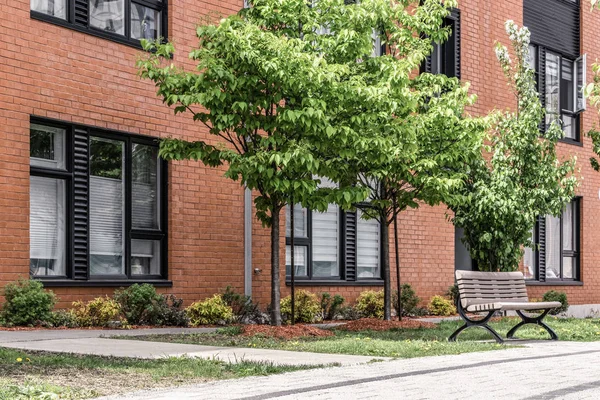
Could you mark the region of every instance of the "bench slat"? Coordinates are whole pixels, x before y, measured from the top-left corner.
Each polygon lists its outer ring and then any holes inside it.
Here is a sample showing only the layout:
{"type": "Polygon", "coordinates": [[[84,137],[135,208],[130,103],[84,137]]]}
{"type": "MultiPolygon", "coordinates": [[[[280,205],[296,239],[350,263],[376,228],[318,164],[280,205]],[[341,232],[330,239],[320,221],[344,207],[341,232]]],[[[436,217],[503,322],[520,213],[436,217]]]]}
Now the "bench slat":
{"type": "Polygon", "coordinates": [[[490,304],[502,302],[511,303],[524,303],[528,302],[527,290],[523,274],[519,272],[495,272],[497,273],[472,271],[456,270],[457,284],[462,305],[465,309],[472,305],[490,304]]]}

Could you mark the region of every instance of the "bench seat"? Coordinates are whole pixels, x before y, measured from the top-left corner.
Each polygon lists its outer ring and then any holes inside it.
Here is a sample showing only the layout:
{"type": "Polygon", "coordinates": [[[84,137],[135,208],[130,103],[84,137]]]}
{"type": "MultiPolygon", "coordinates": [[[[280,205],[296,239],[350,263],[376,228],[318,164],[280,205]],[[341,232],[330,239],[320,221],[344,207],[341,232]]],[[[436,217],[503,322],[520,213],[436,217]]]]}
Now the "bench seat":
{"type": "Polygon", "coordinates": [[[518,310],[541,310],[552,309],[556,308],[561,307],[561,302],[493,302],[495,303],[475,304],[471,305],[466,308],[467,312],[495,311],[518,310]]]}

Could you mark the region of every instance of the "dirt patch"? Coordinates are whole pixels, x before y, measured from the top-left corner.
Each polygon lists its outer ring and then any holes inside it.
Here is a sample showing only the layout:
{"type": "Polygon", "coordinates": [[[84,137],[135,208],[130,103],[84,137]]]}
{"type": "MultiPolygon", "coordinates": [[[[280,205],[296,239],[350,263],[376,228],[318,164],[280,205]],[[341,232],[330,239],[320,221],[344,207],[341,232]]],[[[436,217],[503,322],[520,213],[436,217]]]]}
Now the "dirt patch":
{"type": "Polygon", "coordinates": [[[279,327],[267,325],[248,325],[242,326],[242,336],[253,336],[258,335],[280,339],[291,339],[303,337],[323,337],[334,336],[333,332],[307,325],[297,324],[299,325],[287,326],[279,326],[279,327]]]}
{"type": "Polygon", "coordinates": [[[435,328],[437,325],[433,323],[411,319],[404,319],[401,321],[387,321],[370,318],[364,318],[357,320],[348,322],[347,324],[339,326],[337,329],[351,331],[361,331],[365,330],[380,331],[384,331],[392,329],[397,329],[399,328],[404,329],[435,328]]]}

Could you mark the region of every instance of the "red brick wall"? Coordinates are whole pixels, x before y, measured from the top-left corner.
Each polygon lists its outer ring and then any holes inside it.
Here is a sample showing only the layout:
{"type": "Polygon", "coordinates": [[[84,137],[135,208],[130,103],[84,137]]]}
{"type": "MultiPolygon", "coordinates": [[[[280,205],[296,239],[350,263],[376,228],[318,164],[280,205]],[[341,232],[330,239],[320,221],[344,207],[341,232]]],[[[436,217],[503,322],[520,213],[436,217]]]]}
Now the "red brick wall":
{"type": "MultiPolygon", "coordinates": [[[[155,97],[153,84],[138,79],[134,65],[139,50],[48,23],[30,19],[29,0],[0,0],[0,52],[0,228],[0,284],[29,274],[29,117],[33,115],[151,136],[211,140],[203,128],[192,123],[189,116],[176,116],[155,97]]],[[[238,185],[222,177],[223,171],[206,168],[195,162],[176,162],[169,166],[169,277],[173,282],[173,288],[164,290],[183,297],[187,303],[208,296],[230,284],[242,292],[244,285],[243,254],[243,191],[238,185]]],[[[495,2],[464,0],[460,2],[461,16],[461,67],[463,80],[471,83],[471,91],[479,96],[471,112],[484,113],[495,108],[514,107],[515,101],[508,89],[494,55],[493,46],[496,40],[507,43],[503,24],[508,18],[522,24],[522,0],[495,2]]],[[[402,213],[400,220],[402,280],[412,284],[424,300],[445,291],[453,281],[454,259],[454,227],[446,220],[446,207],[424,207],[402,213]]],[[[595,264],[600,260],[599,235],[596,228],[600,218],[598,194],[600,175],[592,172],[587,160],[591,154],[591,142],[584,137],[584,146],[560,145],[561,154],[577,154],[579,165],[585,178],[579,191],[582,196],[582,277],[585,286],[559,288],[567,291],[572,303],[600,303],[600,276],[595,264]]],[[[242,6],[242,0],[209,1],[169,0],[169,36],[178,49],[173,61],[188,68],[193,68],[186,55],[196,45],[195,26],[203,17],[215,11],[225,14],[235,12],[242,6]]],[[[253,267],[263,271],[253,275],[253,292],[256,300],[267,306],[270,296],[270,262],[269,231],[255,222],[253,230],[253,267]]],[[[590,61],[599,56],[593,41],[600,33],[600,11],[593,14],[583,5],[582,30],[582,46],[590,61]]],[[[55,288],[64,306],[73,300],[113,293],[112,288],[55,288]]],[[[368,287],[337,286],[333,287],[315,287],[310,290],[340,293],[351,300],[368,287]]],[[[593,111],[587,111],[583,119],[584,129],[590,129],[596,117],[593,111]]],[[[281,253],[281,279],[284,283],[285,246],[282,228],[281,253]]],[[[534,287],[529,291],[534,298],[551,287],[534,287]]],[[[284,285],[282,296],[289,292],[284,285]]]]}

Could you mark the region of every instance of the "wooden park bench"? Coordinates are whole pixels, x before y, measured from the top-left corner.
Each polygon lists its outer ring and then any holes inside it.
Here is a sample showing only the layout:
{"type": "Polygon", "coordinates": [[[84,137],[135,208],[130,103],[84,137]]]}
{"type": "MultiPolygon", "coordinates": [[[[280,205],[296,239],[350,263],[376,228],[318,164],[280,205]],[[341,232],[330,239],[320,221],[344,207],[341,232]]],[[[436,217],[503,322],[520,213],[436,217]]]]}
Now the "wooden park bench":
{"type": "Polygon", "coordinates": [[[491,333],[498,343],[505,342],[496,331],[489,326],[488,322],[496,311],[515,310],[522,320],[507,333],[507,338],[513,338],[516,331],[521,327],[527,324],[535,324],[544,328],[550,335],[552,340],[557,340],[558,336],[543,320],[547,313],[553,309],[561,306],[561,302],[529,302],[524,277],[521,272],[481,272],[457,270],[455,274],[458,287],[457,311],[466,324],[457,329],[447,340],[454,342],[459,334],[467,328],[474,326],[482,327],[491,333]],[[480,319],[474,319],[468,316],[467,313],[481,313],[487,312],[486,316],[480,319]],[[530,316],[523,314],[523,311],[533,311],[538,310],[544,311],[538,316],[530,316]]]}

